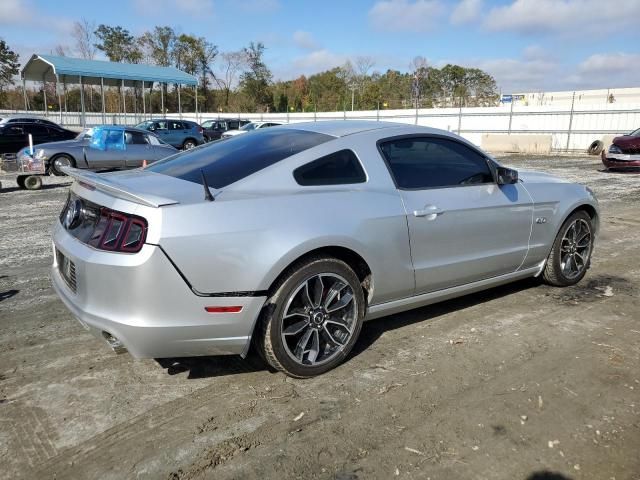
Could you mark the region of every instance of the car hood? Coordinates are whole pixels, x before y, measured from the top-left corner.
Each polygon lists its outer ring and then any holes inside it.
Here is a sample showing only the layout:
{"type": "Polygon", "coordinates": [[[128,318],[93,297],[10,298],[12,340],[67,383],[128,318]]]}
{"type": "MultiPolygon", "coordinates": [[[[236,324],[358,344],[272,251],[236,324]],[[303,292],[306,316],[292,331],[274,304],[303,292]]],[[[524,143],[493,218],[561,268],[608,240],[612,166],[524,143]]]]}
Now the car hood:
{"type": "Polygon", "coordinates": [[[41,149],[55,149],[57,150],[72,147],[81,147],[87,144],[82,140],[73,140],[66,140],[53,142],[49,142],[36,145],[34,148],[41,149]]]}
{"type": "Polygon", "coordinates": [[[620,136],[613,139],[612,143],[624,150],[628,148],[632,148],[636,149],[640,148],[640,136],[620,136]]]}
{"type": "Polygon", "coordinates": [[[518,178],[525,183],[570,183],[568,180],[549,174],[543,172],[528,170],[518,170],[518,178]]]}

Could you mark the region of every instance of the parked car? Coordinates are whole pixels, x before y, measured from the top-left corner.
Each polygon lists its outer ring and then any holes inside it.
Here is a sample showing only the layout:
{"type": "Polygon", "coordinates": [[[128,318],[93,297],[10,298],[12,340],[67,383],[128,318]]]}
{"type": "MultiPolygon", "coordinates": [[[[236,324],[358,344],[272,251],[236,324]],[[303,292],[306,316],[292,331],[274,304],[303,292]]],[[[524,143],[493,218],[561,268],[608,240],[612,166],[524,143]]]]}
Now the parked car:
{"type": "MultiPolygon", "coordinates": [[[[67,167],[95,170],[136,168],[141,166],[145,160],[150,164],[157,160],[164,158],[177,152],[175,148],[163,142],[154,134],[145,130],[127,127],[113,126],[103,126],[85,130],[71,140],[40,144],[34,150],[34,158],[45,162],[47,170],[56,175],[63,175],[62,168],[67,167]]],[[[28,154],[27,149],[23,149],[21,153],[28,154]]]]}
{"type": "Polygon", "coordinates": [[[45,143],[73,139],[79,134],[56,125],[52,125],[32,122],[10,122],[0,124],[0,155],[5,154],[15,154],[21,149],[29,145],[29,134],[31,134],[34,145],[45,143]]]}
{"type": "Polygon", "coordinates": [[[271,366],[297,378],[324,373],[345,360],[358,338],[362,322],[528,277],[542,276],[550,285],[565,286],[580,282],[588,269],[599,222],[597,199],[589,188],[542,173],[516,171],[503,166],[469,142],[450,132],[418,126],[366,121],[329,121],[268,128],[179,154],[142,170],[102,175],[71,171],[76,180],[52,235],[56,253],[51,276],[58,295],[83,325],[118,351],[127,350],[136,357],[157,358],[221,354],[247,354],[253,344],[271,366]],[[141,289],[140,279],[152,278],[154,282],[141,289]]]}
{"type": "Polygon", "coordinates": [[[60,127],[57,123],[47,119],[35,116],[23,115],[9,115],[11,116],[0,118],[0,125],[8,123],[34,123],[46,125],[56,127],[60,127]]]}
{"type": "Polygon", "coordinates": [[[207,120],[201,124],[204,131],[203,133],[205,141],[207,142],[220,139],[223,133],[232,130],[236,130],[250,122],[249,120],[243,119],[220,119],[216,120],[207,120]]]}
{"type": "Polygon", "coordinates": [[[629,134],[613,138],[612,143],[606,151],[602,150],[601,159],[606,169],[635,169],[640,168],[640,128],[629,134]]]}
{"type": "Polygon", "coordinates": [[[229,131],[222,134],[222,138],[230,138],[230,137],[256,130],[270,127],[283,125],[282,123],[274,122],[252,122],[247,124],[236,130],[229,131]]]}
{"type": "Polygon", "coordinates": [[[156,119],[143,122],[135,127],[150,131],[154,133],[164,142],[176,148],[181,149],[188,150],[204,143],[203,128],[195,122],[185,120],[163,119],[156,119]]]}

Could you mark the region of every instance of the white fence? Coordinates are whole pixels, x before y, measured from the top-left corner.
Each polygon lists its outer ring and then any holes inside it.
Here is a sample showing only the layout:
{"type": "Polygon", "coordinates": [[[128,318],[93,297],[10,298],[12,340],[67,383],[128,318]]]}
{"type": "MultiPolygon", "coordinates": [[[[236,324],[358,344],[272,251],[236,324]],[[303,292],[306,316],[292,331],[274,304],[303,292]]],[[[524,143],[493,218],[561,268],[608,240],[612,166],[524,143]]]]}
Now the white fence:
{"type": "MultiPolygon", "coordinates": [[[[627,133],[640,127],[640,104],[612,104],[603,109],[602,104],[569,109],[565,106],[520,106],[512,104],[496,107],[423,109],[290,113],[197,113],[167,114],[169,118],[182,118],[202,122],[207,119],[228,118],[246,118],[256,121],[268,120],[289,123],[308,121],[341,120],[377,120],[422,125],[446,130],[458,133],[477,145],[481,144],[482,135],[487,133],[504,134],[551,134],[553,151],[585,151],[593,141],[609,136],[627,133]]],[[[106,113],[104,123],[134,125],[152,116],[132,113],[124,114],[106,113]]],[[[78,127],[82,124],[80,112],[69,113],[49,112],[48,118],[64,125],[78,127]]],[[[85,113],[86,126],[103,124],[103,118],[101,113],[85,113]]],[[[10,111],[0,111],[0,116],[17,113],[10,111]]],[[[34,114],[44,115],[44,112],[28,112],[34,114]]],[[[153,118],[158,118],[160,114],[154,114],[153,118]]]]}

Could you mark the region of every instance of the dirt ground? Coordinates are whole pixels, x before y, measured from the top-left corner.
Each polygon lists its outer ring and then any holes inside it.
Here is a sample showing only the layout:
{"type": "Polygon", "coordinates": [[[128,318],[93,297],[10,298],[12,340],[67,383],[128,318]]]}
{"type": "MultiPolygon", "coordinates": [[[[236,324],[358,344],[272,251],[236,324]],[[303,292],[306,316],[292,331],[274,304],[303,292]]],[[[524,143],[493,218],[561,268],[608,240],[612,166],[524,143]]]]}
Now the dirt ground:
{"type": "Polygon", "coordinates": [[[555,173],[591,185],[602,203],[602,228],[589,273],[577,287],[558,289],[527,281],[366,323],[353,356],[338,369],[318,378],[302,381],[265,370],[257,360],[244,361],[234,357],[137,361],[126,355],[118,356],[83,330],[53,293],[48,273],[51,262],[50,227],[61,209],[69,181],[64,178],[49,179],[45,191],[27,192],[5,184],[0,197],[0,478],[43,478],[262,479],[267,478],[352,479],[640,479],[640,175],[602,172],[597,157],[503,158],[505,164],[555,173]]]}

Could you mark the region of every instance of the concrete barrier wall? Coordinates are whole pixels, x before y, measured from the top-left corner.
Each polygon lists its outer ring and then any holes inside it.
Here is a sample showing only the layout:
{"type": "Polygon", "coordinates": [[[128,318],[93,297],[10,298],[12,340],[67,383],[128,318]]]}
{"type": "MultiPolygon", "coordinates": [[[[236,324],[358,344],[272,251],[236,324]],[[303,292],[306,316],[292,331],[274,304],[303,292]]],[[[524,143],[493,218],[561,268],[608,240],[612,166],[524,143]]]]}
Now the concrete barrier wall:
{"type": "Polygon", "coordinates": [[[483,134],[481,140],[481,147],[488,152],[504,153],[550,154],[552,148],[552,134],[483,134]]]}

